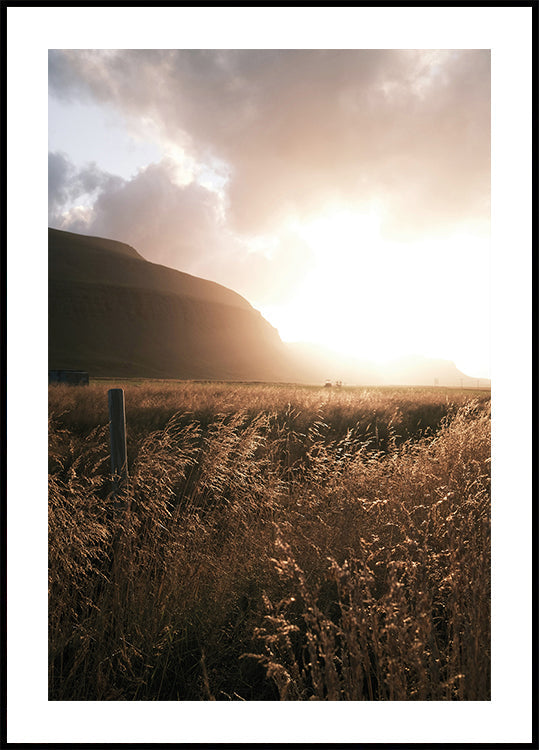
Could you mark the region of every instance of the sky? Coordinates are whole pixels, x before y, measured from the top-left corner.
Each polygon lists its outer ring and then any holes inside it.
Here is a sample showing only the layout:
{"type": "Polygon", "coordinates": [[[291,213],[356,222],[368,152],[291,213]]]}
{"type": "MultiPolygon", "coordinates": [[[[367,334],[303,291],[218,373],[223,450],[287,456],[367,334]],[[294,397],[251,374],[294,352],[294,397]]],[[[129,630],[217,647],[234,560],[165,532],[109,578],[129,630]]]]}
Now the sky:
{"type": "Polygon", "coordinates": [[[123,241],[135,247],[146,259],[224,284],[240,293],[278,329],[283,341],[310,341],[359,358],[383,362],[399,356],[417,354],[453,360],[462,371],[474,377],[490,376],[490,51],[486,49],[281,49],[148,49],[120,50],[50,49],[48,70],[49,226],[123,241]]]}

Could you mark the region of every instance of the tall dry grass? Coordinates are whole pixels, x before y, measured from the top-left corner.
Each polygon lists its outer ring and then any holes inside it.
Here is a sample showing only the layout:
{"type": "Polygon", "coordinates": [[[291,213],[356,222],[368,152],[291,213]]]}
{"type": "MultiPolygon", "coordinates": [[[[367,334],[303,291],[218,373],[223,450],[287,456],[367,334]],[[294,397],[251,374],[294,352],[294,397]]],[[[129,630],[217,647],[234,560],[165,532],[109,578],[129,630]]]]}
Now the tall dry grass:
{"type": "Polygon", "coordinates": [[[485,700],[490,698],[490,417],[488,396],[471,401],[469,393],[403,390],[337,391],[220,384],[126,386],[130,476],[119,513],[114,510],[109,472],[106,386],[50,388],[49,515],[49,695],[52,700],[485,700]]]}

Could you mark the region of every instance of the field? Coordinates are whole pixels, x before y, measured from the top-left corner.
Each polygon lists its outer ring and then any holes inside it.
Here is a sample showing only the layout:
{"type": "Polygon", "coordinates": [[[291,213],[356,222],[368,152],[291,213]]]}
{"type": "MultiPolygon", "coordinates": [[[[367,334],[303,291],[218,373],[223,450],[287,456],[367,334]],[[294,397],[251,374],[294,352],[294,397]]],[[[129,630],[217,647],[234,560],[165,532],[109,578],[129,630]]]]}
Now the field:
{"type": "Polygon", "coordinates": [[[490,392],[433,388],[322,388],[279,385],[154,381],[92,382],[88,387],[49,387],[49,700],[490,700],[490,392]],[[107,388],[125,388],[130,479],[119,497],[114,497],[110,475],[107,388]]]}

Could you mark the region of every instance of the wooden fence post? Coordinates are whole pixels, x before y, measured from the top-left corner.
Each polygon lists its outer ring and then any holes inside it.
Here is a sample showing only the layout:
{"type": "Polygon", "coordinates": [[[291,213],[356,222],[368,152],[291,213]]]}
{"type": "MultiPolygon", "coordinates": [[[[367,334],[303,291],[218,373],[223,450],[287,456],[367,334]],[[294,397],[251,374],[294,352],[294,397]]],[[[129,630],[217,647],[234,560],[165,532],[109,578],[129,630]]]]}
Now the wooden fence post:
{"type": "Polygon", "coordinates": [[[111,470],[113,485],[113,518],[120,524],[112,544],[112,568],[113,596],[112,614],[113,622],[121,623],[123,614],[128,606],[128,599],[132,582],[131,577],[131,558],[129,552],[130,541],[129,537],[130,515],[128,497],[126,492],[128,485],[128,474],[126,428],[124,391],[120,388],[108,390],[111,470]]]}
{"type": "Polygon", "coordinates": [[[109,421],[110,429],[110,443],[111,471],[116,495],[125,484],[128,476],[125,409],[124,391],[120,388],[108,390],[109,421]]]}

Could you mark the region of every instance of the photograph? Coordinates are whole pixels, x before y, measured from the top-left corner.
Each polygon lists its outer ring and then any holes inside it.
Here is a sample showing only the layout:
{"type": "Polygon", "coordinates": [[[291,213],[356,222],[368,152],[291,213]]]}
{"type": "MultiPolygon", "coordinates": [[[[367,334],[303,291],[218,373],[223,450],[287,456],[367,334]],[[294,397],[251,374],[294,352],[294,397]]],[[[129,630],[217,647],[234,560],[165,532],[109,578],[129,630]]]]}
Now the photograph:
{"type": "Polygon", "coordinates": [[[486,700],[490,698],[490,388],[489,369],[490,51],[480,50],[50,50],[49,55],[49,497],[49,698],[57,700],[486,700]]]}
{"type": "MultiPolygon", "coordinates": [[[[23,535],[27,554],[34,549],[33,574],[18,570],[15,603],[29,597],[23,581],[33,575],[41,608],[34,622],[42,651],[34,661],[45,736],[64,742],[294,742],[483,742],[495,732],[485,719],[496,712],[500,697],[520,685],[520,719],[511,739],[529,736],[530,676],[527,660],[509,677],[518,642],[531,646],[528,590],[530,526],[528,410],[514,399],[529,400],[529,185],[500,180],[516,206],[505,267],[497,250],[508,234],[500,217],[499,163],[512,161],[500,147],[498,39],[482,33],[441,34],[433,16],[458,20],[463,9],[425,9],[423,33],[388,33],[409,8],[400,7],[386,29],[379,9],[338,9],[344,18],[374,19],[373,33],[344,34],[339,46],[331,34],[291,34],[292,21],[318,9],[116,8],[53,9],[34,69],[42,118],[36,126],[40,197],[25,197],[25,224],[10,222],[18,247],[27,242],[40,261],[17,251],[17,279],[33,278],[22,300],[11,292],[12,318],[37,325],[17,364],[42,398],[30,408],[39,446],[24,442],[22,470],[37,482],[22,493],[35,499],[36,544],[23,535]],[[227,10],[242,20],[242,35],[214,31],[227,10]],[[289,28],[283,37],[245,32],[265,22],[289,28]],[[114,21],[131,10],[134,27],[116,35],[114,21]],[[504,426],[508,381],[515,423],[504,426]],[[136,730],[143,716],[164,717],[152,729],[136,730]],[[160,42],[143,19],[168,26],[160,42]],[[201,11],[217,13],[208,34],[201,11]],[[502,646],[509,631],[514,639],[511,656],[502,646]],[[516,596],[509,625],[506,593],[516,596]],[[108,719],[93,727],[90,710],[108,719]],[[312,701],[346,706],[308,708],[312,701]],[[427,715],[444,716],[443,729],[427,715]],[[509,294],[500,296],[500,276],[509,294]]],[[[11,648],[7,662],[13,706],[24,694],[24,679],[11,648]]],[[[513,166],[528,154],[530,122],[521,118],[522,136],[514,135],[513,166]]],[[[12,713],[12,741],[38,737],[38,728],[22,727],[21,708],[12,713]]],[[[22,63],[16,97],[27,119],[33,115],[22,63]]],[[[19,168],[10,194],[20,197],[29,172],[19,168]]],[[[523,82],[530,79],[528,38],[522,48],[523,82]]],[[[515,29],[531,16],[531,8],[516,8],[515,29]]],[[[21,448],[21,416],[10,440],[21,448]]],[[[12,42],[11,59],[24,59],[12,42]]]]}

